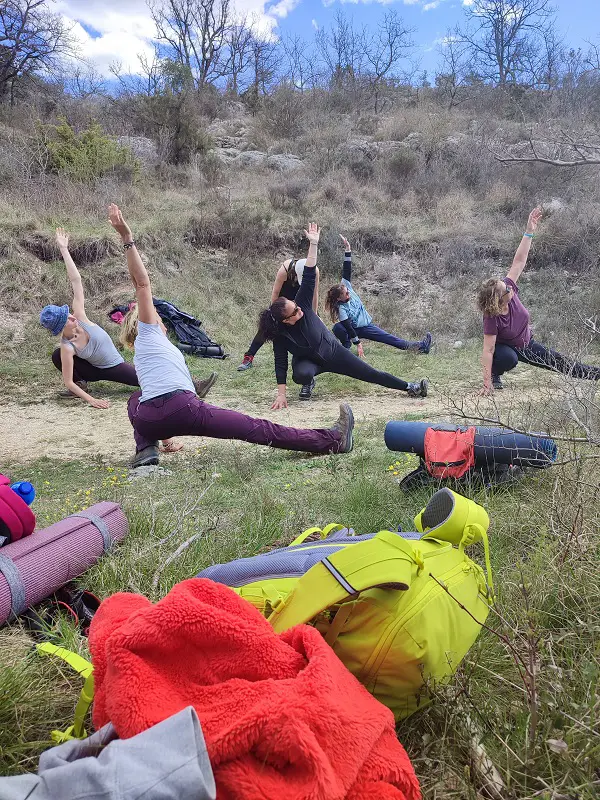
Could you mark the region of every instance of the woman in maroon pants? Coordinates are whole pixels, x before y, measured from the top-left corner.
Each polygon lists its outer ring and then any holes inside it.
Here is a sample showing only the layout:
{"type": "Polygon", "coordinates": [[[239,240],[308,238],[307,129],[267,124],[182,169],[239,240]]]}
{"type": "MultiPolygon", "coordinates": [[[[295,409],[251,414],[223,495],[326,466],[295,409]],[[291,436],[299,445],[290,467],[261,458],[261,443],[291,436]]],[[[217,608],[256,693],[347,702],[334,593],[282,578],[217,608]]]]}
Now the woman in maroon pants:
{"type": "Polygon", "coordinates": [[[134,467],[158,463],[157,441],[162,438],[185,435],[192,435],[239,440],[293,450],[317,453],[343,453],[352,450],[353,415],[349,404],[341,404],[339,420],[329,429],[299,429],[287,427],[207,404],[197,397],[183,354],[169,340],[153,306],[151,285],[147,271],[138,253],[130,230],[117,206],[113,204],[109,207],[109,220],[121,237],[126,254],[128,269],[137,295],[137,306],[124,318],[122,340],[135,349],[134,362],[141,389],[132,395],[128,404],[128,413],[134,429],[136,452],[133,462],[134,467]]]}

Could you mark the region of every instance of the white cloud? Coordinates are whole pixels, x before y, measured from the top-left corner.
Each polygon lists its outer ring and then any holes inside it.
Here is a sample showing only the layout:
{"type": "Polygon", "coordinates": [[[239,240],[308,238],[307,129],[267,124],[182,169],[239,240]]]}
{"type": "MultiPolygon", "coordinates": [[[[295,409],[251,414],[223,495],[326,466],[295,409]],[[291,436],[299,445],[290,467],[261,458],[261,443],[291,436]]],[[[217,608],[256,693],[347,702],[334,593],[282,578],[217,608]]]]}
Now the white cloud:
{"type": "Polygon", "coordinates": [[[271,6],[267,11],[268,15],[283,19],[292,11],[293,11],[301,0],[280,0],[275,6],[271,6]]]}
{"type": "Polygon", "coordinates": [[[426,3],[423,7],[422,10],[426,12],[427,11],[432,10],[438,7],[440,0],[433,0],[433,2],[426,3]]]}
{"type": "MultiPolygon", "coordinates": [[[[156,30],[145,0],[56,0],[55,8],[73,27],[74,34],[80,45],[82,54],[91,61],[102,74],[109,75],[110,64],[120,62],[124,71],[139,72],[138,54],[149,56],[153,53],[153,42],[156,30]],[[86,27],[93,30],[92,36],[86,31],[86,27]]],[[[264,9],[269,0],[233,0],[234,11],[252,18],[260,35],[270,38],[280,19],[285,18],[302,0],[278,0],[274,6],[264,9]]]]}
{"type": "Polygon", "coordinates": [[[320,27],[316,20],[314,18],[311,20],[311,24],[313,28],[317,31],[321,30],[320,29],[320,27]]]}

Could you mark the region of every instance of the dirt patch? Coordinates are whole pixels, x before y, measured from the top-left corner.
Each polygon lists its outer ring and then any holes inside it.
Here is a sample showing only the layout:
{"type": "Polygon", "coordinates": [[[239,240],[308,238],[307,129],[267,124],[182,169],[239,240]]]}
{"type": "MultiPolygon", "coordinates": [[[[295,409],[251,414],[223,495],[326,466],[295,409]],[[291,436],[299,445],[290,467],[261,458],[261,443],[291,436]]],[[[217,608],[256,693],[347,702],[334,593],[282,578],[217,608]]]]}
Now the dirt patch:
{"type": "MultiPolygon", "coordinates": [[[[12,401],[0,406],[0,427],[3,431],[0,463],[4,460],[19,463],[25,463],[45,456],[62,460],[77,460],[83,457],[98,458],[109,463],[115,462],[126,463],[133,453],[133,438],[126,407],[127,397],[113,399],[108,410],[97,410],[77,400],[60,400],[54,395],[49,395],[37,402],[26,405],[12,401]]],[[[291,398],[288,410],[271,411],[267,402],[241,401],[216,393],[209,398],[215,404],[293,427],[329,427],[337,418],[340,399],[316,398],[306,403],[291,398]]],[[[353,409],[357,428],[371,421],[433,416],[444,413],[444,397],[434,392],[427,399],[411,400],[404,393],[384,392],[348,399],[353,409]]],[[[499,407],[507,407],[516,400],[512,391],[505,391],[497,400],[499,407]]],[[[189,453],[198,446],[198,437],[180,437],[189,453]]]]}

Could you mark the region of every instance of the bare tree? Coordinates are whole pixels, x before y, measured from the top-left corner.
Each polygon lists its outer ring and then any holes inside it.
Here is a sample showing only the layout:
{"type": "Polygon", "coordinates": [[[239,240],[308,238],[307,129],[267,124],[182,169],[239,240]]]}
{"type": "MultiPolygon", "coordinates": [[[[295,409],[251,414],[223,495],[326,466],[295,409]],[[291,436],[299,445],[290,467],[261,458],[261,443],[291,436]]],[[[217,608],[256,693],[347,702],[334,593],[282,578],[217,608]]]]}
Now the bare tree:
{"type": "Polygon", "coordinates": [[[555,11],[548,0],[475,0],[466,7],[467,25],[460,32],[460,38],[468,49],[474,68],[484,80],[504,88],[521,83],[533,83],[535,79],[531,72],[531,65],[545,41],[549,41],[554,24],[555,11]]]}
{"type": "Polygon", "coordinates": [[[284,78],[300,91],[304,91],[308,88],[314,88],[316,83],[316,75],[313,55],[307,42],[296,34],[284,36],[281,41],[282,55],[284,62],[283,70],[284,78]]]}
{"type": "Polygon", "coordinates": [[[76,55],[76,47],[71,34],[71,30],[65,23],[62,17],[49,9],[46,0],[0,0],[0,102],[8,100],[14,104],[16,85],[26,77],[37,72],[50,71],[56,68],[65,56],[72,57],[76,55]]]}
{"type": "Polygon", "coordinates": [[[347,17],[343,12],[337,11],[333,22],[329,29],[322,28],[317,33],[315,38],[317,51],[323,65],[325,81],[333,88],[344,90],[353,90],[364,73],[365,56],[364,47],[366,34],[364,29],[358,30],[354,28],[352,19],[347,17]]]}
{"type": "Polygon", "coordinates": [[[449,30],[438,46],[441,68],[436,74],[435,78],[436,90],[448,103],[448,108],[451,109],[458,105],[466,99],[466,94],[463,90],[469,83],[469,78],[472,73],[472,69],[468,52],[468,46],[457,33],[449,30]]]}
{"type": "Polygon", "coordinates": [[[227,40],[230,29],[230,0],[147,0],[157,31],[157,40],[166,48],[168,57],[180,64],[186,69],[198,90],[209,84],[213,84],[227,73],[227,40]]]}
{"type": "Polygon", "coordinates": [[[230,27],[227,39],[227,60],[225,70],[227,77],[227,89],[236,95],[242,91],[241,81],[249,69],[252,59],[253,25],[249,23],[247,18],[241,18],[233,23],[230,27]]]}
{"type": "Polygon", "coordinates": [[[379,24],[375,32],[371,34],[365,31],[362,37],[364,54],[366,61],[366,71],[374,102],[374,112],[379,113],[382,90],[390,79],[397,77],[397,69],[400,62],[411,52],[413,45],[411,38],[414,29],[406,27],[402,19],[395,10],[388,10],[379,24]]]}
{"type": "Polygon", "coordinates": [[[273,41],[266,40],[255,34],[250,44],[250,71],[251,81],[245,95],[252,107],[256,108],[260,96],[266,95],[275,81],[280,61],[280,53],[277,44],[273,41]]]}

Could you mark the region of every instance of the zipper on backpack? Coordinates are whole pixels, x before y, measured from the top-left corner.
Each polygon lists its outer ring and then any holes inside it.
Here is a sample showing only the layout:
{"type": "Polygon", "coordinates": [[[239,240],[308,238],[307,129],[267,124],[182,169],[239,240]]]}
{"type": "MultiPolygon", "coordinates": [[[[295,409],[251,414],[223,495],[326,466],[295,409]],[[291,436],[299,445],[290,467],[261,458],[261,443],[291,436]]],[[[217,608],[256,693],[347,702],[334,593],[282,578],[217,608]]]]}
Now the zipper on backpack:
{"type": "Polygon", "coordinates": [[[373,652],[362,673],[357,676],[361,683],[368,687],[368,682],[388,655],[393,639],[397,631],[423,607],[431,595],[439,585],[438,581],[445,584],[448,588],[457,583],[464,572],[464,563],[461,563],[435,579],[431,578],[428,585],[423,588],[419,597],[399,619],[394,619],[389,625],[373,652]]]}

